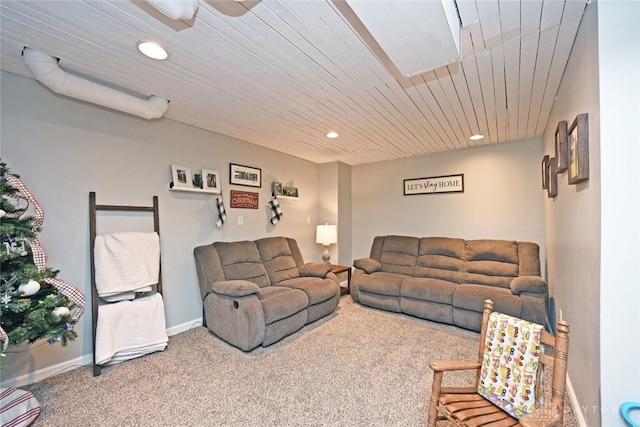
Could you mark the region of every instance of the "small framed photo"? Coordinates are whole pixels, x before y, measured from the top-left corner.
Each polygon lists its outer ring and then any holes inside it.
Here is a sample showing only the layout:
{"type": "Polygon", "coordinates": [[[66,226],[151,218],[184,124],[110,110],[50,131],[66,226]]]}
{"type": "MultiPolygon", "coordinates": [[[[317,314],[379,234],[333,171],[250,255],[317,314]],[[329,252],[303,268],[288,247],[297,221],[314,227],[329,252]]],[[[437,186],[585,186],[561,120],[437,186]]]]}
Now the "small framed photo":
{"type": "Polygon", "coordinates": [[[172,164],[171,167],[172,172],[173,188],[193,188],[192,177],[190,168],[180,165],[172,164]]]}
{"type": "Polygon", "coordinates": [[[550,158],[548,164],[549,177],[548,181],[547,194],[548,198],[552,198],[557,196],[558,191],[557,180],[557,172],[556,174],[557,166],[557,158],[550,158]]]}
{"type": "Polygon", "coordinates": [[[299,196],[297,187],[283,187],[283,196],[289,197],[293,197],[297,198],[299,196]]]}
{"type": "Polygon", "coordinates": [[[275,196],[282,196],[283,194],[283,186],[281,182],[274,181],[272,185],[272,194],[275,196]]]}
{"type": "Polygon", "coordinates": [[[568,129],[568,184],[576,184],[589,178],[589,158],[588,135],[588,114],[584,113],[578,115],[568,129]]]}
{"type": "Polygon", "coordinates": [[[549,181],[549,161],[550,157],[549,155],[545,155],[542,160],[541,166],[542,180],[542,189],[548,189],[549,181]]]}
{"type": "Polygon", "coordinates": [[[261,169],[257,168],[251,167],[230,163],[230,177],[229,175],[230,184],[240,185],[254,187],[261,187],[261,169]]]}
{"type": "Polygon", "coordinates": [[[215,192],[220,193],[220,179],[219,172],[217,171],[206,169],[202,169],[202,188],[210,192],[215,192]]]}
{"type": "Polygon", "coordinates": [[[567,125],[567,121],[563,120],[558,123],[555,133],[555,156],[557,160],[557,173],[560,173],[566,171],[568,167],[568,144],[567,125]]]}

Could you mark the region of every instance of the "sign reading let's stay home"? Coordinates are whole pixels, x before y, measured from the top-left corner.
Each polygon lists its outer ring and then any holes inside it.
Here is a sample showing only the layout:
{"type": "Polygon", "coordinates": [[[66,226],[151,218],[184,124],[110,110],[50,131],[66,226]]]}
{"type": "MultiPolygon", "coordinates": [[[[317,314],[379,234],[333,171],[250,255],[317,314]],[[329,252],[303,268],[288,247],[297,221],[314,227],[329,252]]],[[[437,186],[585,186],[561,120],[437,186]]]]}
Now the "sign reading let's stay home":
{"type": "Polygon", "coordinates": [[[433,177],[409,179],[404,179],[404,195],[430,194],[458,192],[464,192],[464,174],[460,174],[456,175],[452,175],[433,177]]]}

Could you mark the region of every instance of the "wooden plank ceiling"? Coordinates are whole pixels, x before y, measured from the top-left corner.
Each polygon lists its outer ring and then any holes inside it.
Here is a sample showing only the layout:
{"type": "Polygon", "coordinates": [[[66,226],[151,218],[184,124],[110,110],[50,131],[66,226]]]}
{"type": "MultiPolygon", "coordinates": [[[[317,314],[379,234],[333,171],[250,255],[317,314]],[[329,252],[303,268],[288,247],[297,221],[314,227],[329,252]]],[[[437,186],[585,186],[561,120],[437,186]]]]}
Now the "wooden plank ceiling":
{"type": "MultiPolygon", "coordinates": [[[[542,136],[586,5],[585,0],[456,0],[462,24],[462,61],[406,79],[401,76],[362,31],[342,0],[264,0],[260,1],[202,0],[196,16],[191,21],[172,21],[143,1],[23,1],[1,0],[0,5],[0,65],[3,70],[31,77],[20,55],[24,45],[59,58],[61,68],[147,96],[152,94],[171,100],[165,117],[297,156],[318,163],[338,161],[353,165],[542,136]],[[169,60],[159,62],[144,57],[135,49],[138,41],[155,40],[169,50],[169,60]],[[482,141],[469,141],[469,136],[480,133],[486,136],[482,141]],[[341,137],[328,140],[324,135],[334,129],[341,137]]],[[[393,7],[394,0],[365,0],[378,2],[381,7],[393,7]]]]}

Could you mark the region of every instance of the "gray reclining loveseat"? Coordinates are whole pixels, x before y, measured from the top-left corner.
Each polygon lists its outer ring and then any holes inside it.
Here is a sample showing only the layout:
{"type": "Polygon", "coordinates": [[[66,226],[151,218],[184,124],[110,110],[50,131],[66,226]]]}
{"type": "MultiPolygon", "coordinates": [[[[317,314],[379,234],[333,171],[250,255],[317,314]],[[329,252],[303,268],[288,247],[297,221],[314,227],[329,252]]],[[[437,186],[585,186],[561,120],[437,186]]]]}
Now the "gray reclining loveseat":
{"type": "Polygon", "coordinates": [[[340,297],[339,279],[331,271],[331,265],[327,263],[304,263],[299,247],[294,239],[282,237],[270,237],[254,241],[220,242],[194,248],[194,254],[199,284],[203,301],[204,323],[210,331],[225,341],[245,351],[249,351],[261,345],[268,346],[295,332],[304,326],[334,312],[340,297]]]}
{"type": "Polygon", "coordinates": [[[373,242],[369,258],[356,259],[350,287],[353,300],[368,306],[450,324],[476,331],[480,330],[484,299],[492,299],[497,311],[544,325],[546,321],[547,285],[540,275],[539,247],[536,243],[499,240],[468,240],[438,237],[376,236],[373,242]]]}

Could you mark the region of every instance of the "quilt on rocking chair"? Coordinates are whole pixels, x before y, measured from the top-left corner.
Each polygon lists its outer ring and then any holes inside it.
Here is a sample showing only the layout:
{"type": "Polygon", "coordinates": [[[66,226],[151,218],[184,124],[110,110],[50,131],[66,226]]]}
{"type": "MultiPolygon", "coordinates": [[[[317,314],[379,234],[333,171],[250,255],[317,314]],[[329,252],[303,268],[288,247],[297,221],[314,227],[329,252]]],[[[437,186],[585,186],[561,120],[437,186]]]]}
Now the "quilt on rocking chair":
{"type": "Polygon", "coordinates": [[[485,346],[477,392],[512,416],[518,419],[522,416],[533,411],[537,404],[542,404],[542,384],[536,384],[542,378],[538,374],[539,356],[543,349],[540,338],[543,326],[503,314],[495,312],[490,315],[487,327],[485,346]]]}

